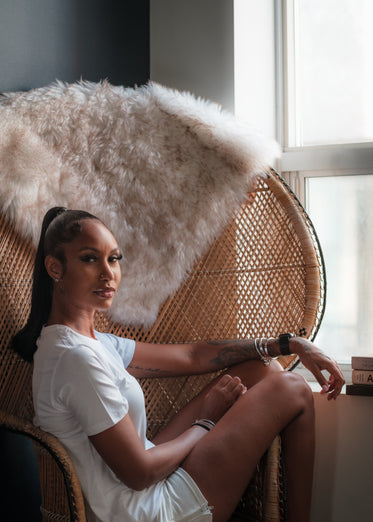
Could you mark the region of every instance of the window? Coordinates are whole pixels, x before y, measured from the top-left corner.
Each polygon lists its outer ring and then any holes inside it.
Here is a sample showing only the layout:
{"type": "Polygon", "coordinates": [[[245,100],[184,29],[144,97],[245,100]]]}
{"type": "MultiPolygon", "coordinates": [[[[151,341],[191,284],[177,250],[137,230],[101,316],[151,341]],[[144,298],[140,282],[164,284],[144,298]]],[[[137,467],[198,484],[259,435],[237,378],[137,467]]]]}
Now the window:
{"type": "Polygon", "coordinates": [[[328,347],[328,352],[342,363],[349,363],[351,354],[357,349],[362,356],[372,353],[373,325],[373,289],[370,283],[373,251],[373,208],[371,203],[373,195],[373,174],[368,175],[318,176],[305,177],[307,199],[306,204],[321,242],[326,266],[328,290],[326,311],[318,337],[320,343],[328,347]]]}
{"type": "Polygon", "coordinates": [[[371,52],[373,48],[373,33],[370,28],[373,17],[373,2],[369,0],[294,0],[286,2],[286,31],[287,40],[286,57],[288,80],[288,109],[293,118],[288,128],[288,146],[301,146],[338,143],[360,142],[373,139],[373,98],[371,90],[373,75],[371,52]]]}
{"type": "Polygon", "coordinates": [[[276,44],[282,46],[283,58],[278,78],[282,93],[284,157],[282,163],[282,173],[301,200],[309,214],[317,231],[325,259],[327,282],[327,295],[325,315],[316,342],[341,363],[350,363],[351,355],[372,353],[373,289],[370,266],[373,252],[373,214],[371,210],[373,194],[373,97],[371,89],[373,71],[369,58],[373,44],[373,37],[369,26],[373,13],[373,2],[365,0],[288,0],[281,3],[282,7],[276,23],[281,25],[282,37],[276,44]]]}
{"type": "Polygon", "coordinates": [[[325,258],[327,281],[327,295],[325,316],[315,342],[341,363],[350,363],[351,355],[373,353],[373,288],[370,266],[373,251],[373,213],[370,209],[373,198],[373,106],[371,52],[373,48],[373,33],[370,26],[373,15],[373,0],[239,0],[235,0],[235,80],[236,114],[269,135],[275,135],[283,147],[283,157],[278,168],[307,210],[315,226],[325,258]],[[268,34],[268,27],[272,28],[273,41],[268,34]],[[268,111],[275,116],[275,122],[271,122],[268,111]],[[265,45],[260,36],[265,34],[265,45]],[[274,46],[272,53],[268,42],[274,46]]]}

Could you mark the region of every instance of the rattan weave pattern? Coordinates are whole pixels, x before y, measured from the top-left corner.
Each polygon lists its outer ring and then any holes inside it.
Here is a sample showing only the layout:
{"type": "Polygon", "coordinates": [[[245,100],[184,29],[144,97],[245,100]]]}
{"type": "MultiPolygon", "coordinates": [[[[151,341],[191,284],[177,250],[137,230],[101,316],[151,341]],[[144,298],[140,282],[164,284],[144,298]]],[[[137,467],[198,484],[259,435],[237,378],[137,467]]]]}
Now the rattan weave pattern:
{"type": "MultiPolygon", "coordinates": [[[[194,268],[176,294],[165,302],[153,327],[147,330],[110,323],[105,316],[97,316],[97,328],[135,339],[157,343],[168,342],[191,342],[201,340],[276,336],[280,333],[305,329],[308,337],[314,338],[321,322],[325,297],[324,270],[321,252],[313,226],[304,210],[282,179],[273,170],[267,179],[259,184],[257,192],[242,208],[233,221],[194,268]]],[[[149,426],[150,437],[203,386],[212,376],[171,379],[159,379],[142,382],[151,413],[149,426]]],[[[283,367],[290,368],[296,359],[291,356],[280,358],[283,367]]]]}
{"type": "Polygon", "coordinates": [[[1,348],[0,367],[0,409],[27,419],[31,421],[33,413],[31,398],[31,365],[25,364],[18,356],[6,349],[14,333],[22,327],[27,318],[29,311],[29,303],[31,296],[31,278],[34,255],[34,250],[31,244],[18,235],[4,218],[0,222],[0,287],[1,291],[0,308],[0,344],[1,348]]]}
{"type": "MultiPolygon", "coordinates": [[[[97,314],[96,328],[139,340],[158,343],[165,342],[187,342],[201,340],[261,336],[273,336],[285,331],[297,331],[304,328],[311,339],[315,336],[322,318],[325,298],[325,282],[322,255],[312,223],[290,190],[277,174],[271,170],[266,179],[259,183],[256,193],[249,195],[248,201],[187,277],[178,291],[163,304],[155,324],[147,330],[113,323],[104,314],[97,314]]],[[[0,220],[0,354],[0,411],[6,415],[31,422],[33,415],[31,392],[31,379],[32,365],[24,362],[7,349],[11,337],[26,321],[31,293],[31,279],[34,250],[31,244],[17,234],[3,216],[0,220]]],[[[211,379],[212,374],[172,379],[148,379],[141,382],[145,393],[149,423],[149,436],[153,435],[188,401],[211,379]]],[[[68,517],[72,520],[85,520],[84,508],[79,485],[74,484],[72,501],[59,500],[67,480],[53,454],[61,448],[59,442],[50,436],[48,450],[37,451],[39,471],[43,485],[43,520],[54,520],[53,516],[68,517]]],[[[277,440],[267,456],[272,483],[265,479],[262,465],[241,504],[239,517],[246,516],[246,520],[279,521],[284,510],[278,507],[284,502],[278,493],[282,486],[278,475],[279,459],[279,448],[277,440]],[[242,515],[249,508],[252,514],[242,515]]],[[[284,367],[292,367],[294,357],[280,358],[284,367]]]]}

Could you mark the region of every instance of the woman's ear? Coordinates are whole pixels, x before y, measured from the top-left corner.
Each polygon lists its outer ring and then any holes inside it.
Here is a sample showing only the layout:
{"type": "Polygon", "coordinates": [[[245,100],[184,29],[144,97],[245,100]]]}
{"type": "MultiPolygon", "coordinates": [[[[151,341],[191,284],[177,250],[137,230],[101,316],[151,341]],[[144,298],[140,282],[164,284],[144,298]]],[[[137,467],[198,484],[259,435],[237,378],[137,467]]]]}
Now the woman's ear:
{"type": "Polygon", "coordinates": [[[55,282],[59,282],[59,281],[62,277],[63,273],[63,269],[62,264],[57,258],[51,255],[47,255],[44,262],[46,270],[49,275],[55,282]]]}

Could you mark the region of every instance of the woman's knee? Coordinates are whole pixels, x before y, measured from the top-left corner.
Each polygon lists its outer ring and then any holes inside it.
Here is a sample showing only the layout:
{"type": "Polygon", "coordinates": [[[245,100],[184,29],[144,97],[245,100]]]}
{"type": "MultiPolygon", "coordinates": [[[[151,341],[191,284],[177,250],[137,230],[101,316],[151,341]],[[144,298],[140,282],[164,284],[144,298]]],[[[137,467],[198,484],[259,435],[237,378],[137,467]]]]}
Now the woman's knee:
{"type": "Polygon", "coordinates": [[[294,372],[284,371],[284,372],[275,374],[271,377],[276,381],[275,386],[276,392],[283,396],[288,396],[292,403],[299,404],[300,409],[313,407],[313,395],[310,386],[302,376],[294,372]]]}
{"type": "Polygon", "coordinates": [[[228,369],[226,373],[230,374],[232,376],[238,376],[247,387],[250,388],[259,382],[274,374],[281,373],[283,372],[283,368],[279,362],[273,359],[269,365],[264,365],[262,361],[256,360],[251,360],[236,365],[228,369]]]}

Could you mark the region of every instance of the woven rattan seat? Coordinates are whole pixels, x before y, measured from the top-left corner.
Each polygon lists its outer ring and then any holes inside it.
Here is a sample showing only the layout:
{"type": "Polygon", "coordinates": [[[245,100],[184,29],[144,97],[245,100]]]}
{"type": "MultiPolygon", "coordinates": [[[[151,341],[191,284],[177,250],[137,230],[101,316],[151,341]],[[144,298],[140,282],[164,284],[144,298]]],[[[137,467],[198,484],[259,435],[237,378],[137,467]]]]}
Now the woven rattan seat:
{"type": "MultiPolygon", "coordinates": [[[[255,195],[249,195],[248,200],[223,233],[194,268],[178,291],[164,303],[154,326],[147,330],[115,324],[104,315],[97,315],[96,328],[123,336],[148,342],[186,342],[199,340],[262,336],[275,336],[282,332],[304,329],[311,340],[315,336],[322,317],[325,297],[324,270],[320,248],[311,221],[289,188],[275,172],[271,171],[266,180],[260,181],[255,195]]],[[[32,365],[23,361],[7,348],[12,335],[23,326],[28,314],[31,291],[31,279],[34,249],[30,243],[16,233],[12,225],[2,216],[0,222],[0,333],[1,347],[0,370],[0,426],[9,430],[24,434],[32,439],[37,457],[41,486],[43,520],[85,521],[84,504],[79,483],[71,461],[59,441],[32,425],[33,411],[31,388],[32,365]]],[[[262,461],[235,515],[233,520],[283,520],[285,516],[285,504],[281,474],[280,439],[277,438],[262,461]]],[[[209,374],[204,376],[154,379],[146,379],[141,382],[145,394],[150,437],[156,434],[159,429],[213,377],[209,374]]],[[[294,357],[280,358],[284,368],[290,368],[295,362],[294,357]]]]}

